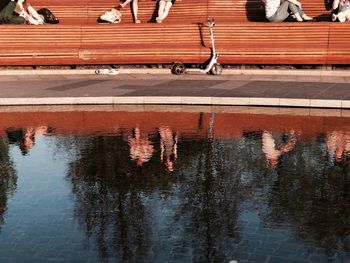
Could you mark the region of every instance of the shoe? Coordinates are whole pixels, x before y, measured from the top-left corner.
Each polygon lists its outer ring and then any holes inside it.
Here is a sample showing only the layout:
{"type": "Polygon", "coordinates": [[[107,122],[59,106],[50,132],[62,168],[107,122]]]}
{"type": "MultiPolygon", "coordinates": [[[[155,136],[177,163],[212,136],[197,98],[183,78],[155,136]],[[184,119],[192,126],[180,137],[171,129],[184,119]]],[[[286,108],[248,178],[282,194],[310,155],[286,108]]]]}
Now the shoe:
{"type": "Polygon", "coordinates": [[[334,23],[338,18],[337,14],[333,13],[331,19],[334,23]]]}
{"type": "Polygon", "coordinates": [[[119,70],[117,69],[97,69],[95,72],[95,74],[100,75],[115,75],[119,74],[119,70]]]}

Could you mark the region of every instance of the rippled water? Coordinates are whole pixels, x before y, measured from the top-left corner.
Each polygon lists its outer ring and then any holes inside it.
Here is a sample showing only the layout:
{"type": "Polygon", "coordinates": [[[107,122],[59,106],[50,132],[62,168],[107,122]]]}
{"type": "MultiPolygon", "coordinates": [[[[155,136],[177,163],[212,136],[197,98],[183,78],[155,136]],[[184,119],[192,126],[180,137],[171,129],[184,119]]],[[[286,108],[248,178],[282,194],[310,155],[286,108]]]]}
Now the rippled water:
{"type": "Polygon", "coordinates": [[[19,113],[0,113],[0,225],[0,262],[227,262],[234,260],[241,262],[350,262],[350,251],[350,118],[299,116],[279,116],[219,113],[103,112],[47,112],[19,113]]]}

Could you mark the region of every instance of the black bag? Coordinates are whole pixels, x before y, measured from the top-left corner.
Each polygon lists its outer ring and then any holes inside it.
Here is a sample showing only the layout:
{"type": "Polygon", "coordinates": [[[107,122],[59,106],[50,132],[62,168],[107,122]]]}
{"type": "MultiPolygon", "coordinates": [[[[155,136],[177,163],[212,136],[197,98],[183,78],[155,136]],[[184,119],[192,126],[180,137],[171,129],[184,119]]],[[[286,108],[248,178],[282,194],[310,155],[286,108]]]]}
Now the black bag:
{"type": "Polygon", "coordinates": [[[47,24],[58,24],[59,22],[59,21],[49,9],[45,8],[42,8],[40,9],[36,12],[44,17],[44,22],[47,24]]]}

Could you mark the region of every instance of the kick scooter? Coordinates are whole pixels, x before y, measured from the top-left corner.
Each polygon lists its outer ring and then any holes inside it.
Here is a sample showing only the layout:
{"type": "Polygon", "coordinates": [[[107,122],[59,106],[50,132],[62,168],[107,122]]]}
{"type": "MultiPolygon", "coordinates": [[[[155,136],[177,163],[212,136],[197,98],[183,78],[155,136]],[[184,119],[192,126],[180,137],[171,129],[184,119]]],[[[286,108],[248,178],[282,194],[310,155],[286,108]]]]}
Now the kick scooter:
{"type": "Polygon", "coordinates": [[[219,75],[223,72],[223,68],[217,61],[219,56],[216,52],[215,47],[215,43],[213,29],[215,23],[214,19],[209,19],[208,17],[207,23],[208,21],[208,26],[210,35],[211,47],[211,58],[209,62],[204,69],[196,68],[186,68],[185,64],[181,62],[174,62],[172,66],[171,71],[173,74],[179,75],[187,73],[203,73],[207,74],[210,73],[213,75],[219,75]]]}

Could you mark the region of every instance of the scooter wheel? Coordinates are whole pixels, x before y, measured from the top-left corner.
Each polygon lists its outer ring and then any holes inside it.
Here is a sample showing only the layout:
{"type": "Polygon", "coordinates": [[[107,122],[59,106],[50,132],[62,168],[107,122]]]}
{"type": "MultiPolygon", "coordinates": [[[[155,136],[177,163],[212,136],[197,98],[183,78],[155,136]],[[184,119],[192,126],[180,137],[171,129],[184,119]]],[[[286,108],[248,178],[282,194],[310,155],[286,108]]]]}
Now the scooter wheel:
{"type": "Polygon", "coordinates": [[[186,69],[186,67],[183,63],[179,62],[175,62],[172,67],[171,70],[172,73],[176,75],[180,75],[185,73],[186,69]]]}
{"type": "Polygon", "coordinates": [[[223,66],[222,68],[221,64],[217,63],[215,63],[211,69],[210,71],[212,75],[221,75],[223,71],[223,66]]]}

